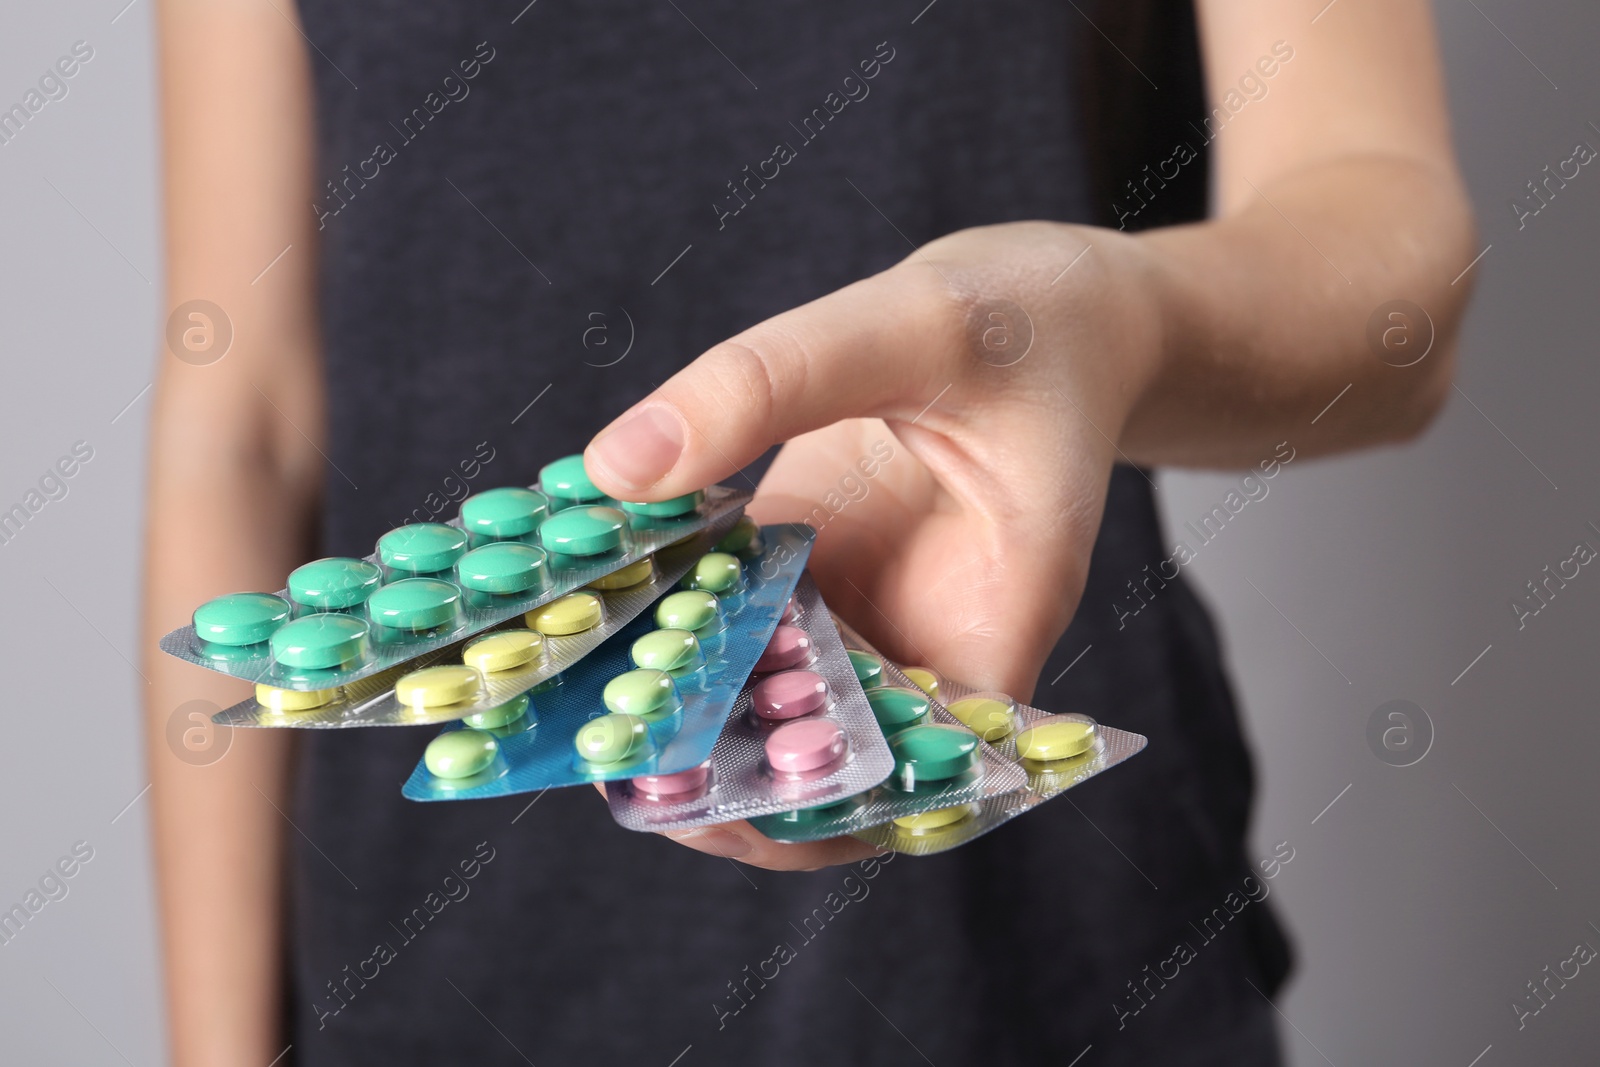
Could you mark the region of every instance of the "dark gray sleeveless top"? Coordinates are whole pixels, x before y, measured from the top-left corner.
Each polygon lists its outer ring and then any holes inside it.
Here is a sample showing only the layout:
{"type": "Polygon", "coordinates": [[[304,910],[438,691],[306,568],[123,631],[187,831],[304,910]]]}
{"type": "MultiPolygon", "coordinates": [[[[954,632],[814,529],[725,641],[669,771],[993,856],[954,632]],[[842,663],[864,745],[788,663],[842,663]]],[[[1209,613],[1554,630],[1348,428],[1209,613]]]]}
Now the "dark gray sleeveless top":
{"type": "MultiPolygon", "coordinates": [[[[301,0],[316,85],[322,311],[330,421],[322,547],[359,556],[393,523],[444,514],[470,489],[532,482],[542,461],[580,449],[592,433],[703,349],[748,325],[893,264],[917,244],[963,227],[1030,218],[1110,222],[1123,182],[1170,154],[1201,109],[1193,17],[1184,3],[904,0],[891,3],[699,0],[456,0],[301,0]]],[[[1146,565],[1167,557],[1145,475],[1117,470],[1081,611],[1044,672],[1037,701],[1148,734],[1146,754],[975,843],[941,856],[784,875],[746,868],[617,827],[588,788],[492,802],[412,804],[398,790],[433,730],[308,731],[300,751],[291,883],[291,1056],[303,1064],[970,1064],[1053,1063],[1112,1064],[1275,1064],[1269,994],[1284,977],[1288,954],[1266,903],[1229,909],[1254,866],[1244,851],[1252,774],[1208,617],[1180,578],[1120,629],[1114,605],[1146,565]]],[[[1137,215],[1141,225],[1197,216],[1204,201],[1204,168],[1190,167],[1137,215]]]]}

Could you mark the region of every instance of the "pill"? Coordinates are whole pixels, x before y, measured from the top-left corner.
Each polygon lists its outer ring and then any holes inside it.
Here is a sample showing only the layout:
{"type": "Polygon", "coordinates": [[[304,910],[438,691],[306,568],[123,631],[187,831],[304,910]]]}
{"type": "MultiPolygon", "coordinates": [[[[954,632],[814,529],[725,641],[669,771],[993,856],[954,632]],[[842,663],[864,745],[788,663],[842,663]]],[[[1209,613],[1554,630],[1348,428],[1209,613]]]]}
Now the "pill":
{"type": "Polygon", "coordinates": [[[332,702],[338,695],[338,689],[301,691],[278,688],[257,682],[255,689],[256,702],[261,706],[280,712],[297,712],[324,706],[332,702]]]}
{"type": "Polygon", "coordinates": [[[886,735],[927,720],[930,708],[929,699],[920,691],[903,687],[881,686],[866,691],[868,703],[880,727],[886,735]]]}
{"type": "Polygon", "coordinates": [[[539,586],[544,579],[547,557],[544,551],[536,547],[512,541],[490,543],[467,552],[456,563],[456,579],[464,587],[480,592],[504,595],[524,592],[539,586]]]}
{"type": "Polygon", "coordinates": [[[653,578],[655,573],[653,557],[647,556],[590,583],[589,588],[606,591],[625,589],[641,584],[653,578]]]}
{"type": "Polygon", "coordinates": [[[383,564],[395,570],[416,574],[431,574],[449,569],[467,550],[468,541],[466,533],[461,529],[441,523],[415,523],[399,527],[383,535],[377,545],[379,557],[383,564]]]}
{"type": "Polygon", "coordinates": [[[696,563],[686,582],[690,588],[707,591],[716,594],[724,594],[739,588],[743,581],[742,567],[736,556],[723,552],[711,552],[701,557],[696,563]]]}
{"type": "Polygon", "coordinates": [[[721,621],[720,603],[713,593],[697,590],[687,590],[669,594],[658,603],[654,617],[658,627],[696,631],[713,627],[721,621]]]}
{"type": "Polygon", "coordinates": [[[671,774],[642,776],[631,779],[631,785],[636,793],[648,800],[675,800],[688,799],[703,793],[708,783],[712,761],[708,760],[687,770],[671,774]]]}
{"type": "Polygon", "coordinates": [[[278,596],[262,593],[236,593],[214,598],[199,606],[193,614],[193,623],[197,636],[213,643],[231,646],[251,645],[266,640],[290,618],[290,605],[278,596]]]}
{"type": "Polygon", "coordinates": [[[778,774],[801,774],[830,768],[842,760],[848,749],[848,739],[843,729],[836,723],[824,718],[811,718],[790,722],[778,728],[767,738],[764,748],[768,763],[778,774]]]}
{"type": "Polygon", "coordinates": [[[883,662],[874,654],[859,650],[851,649],[846,651],[862,688],[871,688],[885,684],[883,675],[884,667],[883,662]]]}
{"type": "Polygon", "coordinates": [[[515,669],[537,661],[542,654],[544,638],[539,632],[523,629],[491,632],[468,643],[463,650],[462,658],[464,663],[486,673],[515,669]]]}
{"type": "Polygon", "coordinates": [[[461,526],[469,533],[487,539],[497,540],[521,537],[533,533],[549,512],[549,503],[543,495],[535,491],[519,487],[504,487],[486,490],[468,497],[460,506],[461,526]]]}
{"type": "Polygon", "coordinates": [[[619,674],[607,683],[602,693],[602,701],[607,709],[612,712],[647,717],[669,710],[675,710],[678,700],[672,676],[665,671],[652,668],[640,668],[619,674]]]}
{"type": "Polygon", "coordinates": [[[490,708],[464,716],[462,722],[466,725],[475,729],[493,729],[515,722],[525,716],[530,704],[530,699],[527,693],[519,694],[508,701],[490,708]]]}
{"type": "Polygon", "coordinates": [[[286,584],[290,597],[299,604],[322,609],[344,609],[361,605],[382,582],[382,569],[370,561],[346,557],[330,557],[304,564],[290,573],[286,584]]]}
{"type": "Polygon", "coordinates": [[[1047,762],[1065,759],[1082,754],[1092,747],[1096,730],[1094,722],[1078,719],[1058,718],[1040,720],[1019,734],[1016,739],[1018,758],[1047,762]]]}
{"type": "Polygon", "coordinates": [[[317,613],[287,622],[272,634],[270,647],[274,660],[285,666],[304,669],[325,669],[338,667],[362,657],[367,648],[369,627],[363,620],[346,614],[317,613]]]}
{"type": "Polygon", "coordinates": [[[946,707],[949,712],[986,742],[998,741],[1008,736],[1014,728],[1015,706],[1011,699],[995,696],[973,696],[954,701],[946,707]]]}
{"type": "Polygon", "coordinates": [[[438,665],[410,672],[398,678],[393,692],[399,702],[411,708],[422,709],[458,703],[476,696],[483,684],[482,674],[476,668],[464,665],[438,665]]]}
{"type": "Polygon", "coordinates": [[[767,672],[786,669],[806,664],[812,659],[813,647],[810,635],[798,627],[787,624],[779,624],[767,646],[755,664],[754,672],[767,672]]]}
{"type": "Polygon", "coordinates": [[[630,648],[630,656],[635,666],[671,671],[680,671],[698,666],[703,660],[698,641],[692,632],[682,629],[668,628],[647,633],[636,640],[630,648]]]}
{"type": "Polygon", "coordinates": [[[974,807],[968,803],[899,817],[893,820],[894,827],[913,833],[923,833],[947,827],[963,821],[974,814],[974,807]]]}
{"type": "Polygon", "coordinates": [[[801,610],[795,599],[791,596],[785,607],[781,621],[788,624],[798,624],[801,617],[801,610]]]}
{"type": "Polygon", "coordinates": [[[941,724],[927,724],[908,727],[894,734],[888,741],[896,762],[896,772],[906,789],[925,782],[943,781],[959,776],[976,765],[978,740],[971,732],[960,727],[941,724]]]}
{"type": "Polygon", "coordinates": [[[525,620],[530,627],[542,634],[549,636],[558,636],[574,634],[593,628],[603,622],[604,610],[601,598],[591,593],[579,591],[565,595],[543,606],[526,613],[525,620]]]}
{"type": "Polygon", "coordinates": [[[759,551],[759,527],[750,516],[741,516],[737,523],[715,546],[718,551],[730,553],[745,553],[751,551],[759,551]]]}
{"type": "Polygon", "coordinates": [[[669,518],[684,515],[695,510],[704,501],[704,492],[698,490],[691,493],[658,502],[621,502],[621,508],[625,511],[643,516],[669,518]]]}
{"type": "Polygon", "coordinates": [[[592,556],[616,550],[622,545],[624,531],[627,525],[626,515],[614,508],[599,506],[570,507],[549,517],[539,527],[539,540],[547,550],[566,556],[592,556]]]}
{"type": "Polygon", "coordinates": [[[459,607],[460,590],[450,582],[432,578],[405,578],[376,590],[367,601],[367,611],[373,621],[391,629],[421,631],[445,625],[454,621],[459,607]]]}
{"type": "Polygon", "coordinates": [[[931,698],[938,699],[941,685],[940,676],[930,668],[913,666],[902,668],[902,673],[917,687],[931,698]]]}
{"type": "Polygon", "coordinates": [[[828,697],[828,686],[821,675],[809,670],[790,670],[769,675],[758,682],[751,688],[751,711],[765,721],[782,721],[811,714],[825,708],[828,697]]]}
{"type": "Polygon", "coordinates": [[[605,495],[589,478],[581,454],[574,454],[551,462],[541,469],[539,478],[540,488],[558,507],[604,499],[605,495]]]}
{"type": "Polygon", "coordinates": [[[425,749],[424,764],[434,776],[445,779],[458,779],[467,778],[482,772],[490,766],[498,751],[498,741],[489,734],[470,728],[446,732],[433,739],[425,749]]]}
{"type": "Polygon", "coordinates": [[[643,751],[648,741],[648,725],[644,719],[635,715],[614,713],[600,716],[587,722],[577,732],[574,742],[578,755],[589,763],[605,765],[624,762],[643,751]]]}

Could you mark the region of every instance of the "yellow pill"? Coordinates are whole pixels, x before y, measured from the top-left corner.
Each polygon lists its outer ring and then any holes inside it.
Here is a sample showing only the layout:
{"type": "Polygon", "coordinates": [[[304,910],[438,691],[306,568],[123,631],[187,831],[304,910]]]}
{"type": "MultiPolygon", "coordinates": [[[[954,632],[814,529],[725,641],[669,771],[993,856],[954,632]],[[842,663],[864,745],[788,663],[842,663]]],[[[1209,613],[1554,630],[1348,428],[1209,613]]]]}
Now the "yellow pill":
{"type": "Polygon", "coordinates": [[[482,675],[476,668],[463,665],[441,665],[413,671],[401,677],[395,684],[395,696],[402,704],[419,709],[454,704],[475,697],[482,687],[482,675]]]}
{"type": "Polygon", "coordinates": [[[1093,746],[1096,727],[1092,721],[1062,718],[1051,720],[1042,720],[1017,736],[1018,758],[1046,762],[1066,759],[1083,753],[1093,746]]]}
{"type": "Polygon", "coordinates": [[[324,706],[334,700],[338,694],[338,689],[303,691],[278,688],[258,683],[255,688],[256,701],[262,706],[280,712],[291,712],[302,711],[324,706]]]}
{"type": "Polygon", "coordinates": [[[1013,729],[1015,715],[1014,704],[1007,698],[1000,696],[974,696],[955,701],[947,706],[949,712],[986,742],[998,741],[1009,735],[1013,729]]]}
{"type": "Polygon", "coordinates": [[[486,673],[509,670],[537,661],[541,655],[544,639],[542,634],[528,630],[517,629],[490,633],[471,642],[464,648],[462,658],[464,663],[486,673]]]}
{"type": "Polygon", "coordinates": [[[600,624],[604,616],[603,601],[593,593],[575,592],[564,596],[542,607],[534,609],[526,614],[525,619],[529,626],[547,636],[570,635],[590,629],[600,624]]]}
{"type": "Polygon", "coordinates": [[[588,587],[596,590],[607,591],[630,588],[649,580],[654,574],[653,557],[648,556],[644,558],[590,583],[588,587]]]}
{"type": "Polygon", "coordinates": [[[940,687],[940,676],[928,667],[902,667],[902,673],[918,688],[931,698],[938,699],[940,687]]]}
{"type": "Polygon", "coordinates": [[[974,807],[969,804],[955,806],[927,811],[900,817],[893,820],[894,827],[913,833],[924,833],[949,826],[962,821],[971,816],[974,807]]]}

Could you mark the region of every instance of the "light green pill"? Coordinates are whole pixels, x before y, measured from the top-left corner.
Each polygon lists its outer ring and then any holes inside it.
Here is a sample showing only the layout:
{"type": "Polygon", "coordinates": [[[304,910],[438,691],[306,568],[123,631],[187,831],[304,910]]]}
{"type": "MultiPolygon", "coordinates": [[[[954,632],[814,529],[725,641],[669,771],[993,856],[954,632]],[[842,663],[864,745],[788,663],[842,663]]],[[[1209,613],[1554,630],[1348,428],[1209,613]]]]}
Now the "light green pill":
{"type": "Polygon", "coordinates": [[[743,515],[731,530],[716,545],[717,551],[729,553],[745,553],[759,546],[759,527],[752,518],[743,515]]]}
{"type": "Polygon", "coordinates": [[[393,629],[419,631],[434,628],[454,621],[458,610],[459,591],[453,583],[431,578],[409,578],[394,582],[377,590],[367,601],[368,614],[375,623],[393,629]]]}
{"type": "Polygon", "coordinates": [[[724,552],[713,552],[705,555],[696,563],[686,583],[692,589],[703,590],[716,594],[722,594],[737,589],[741,584],[743,579],[741,562],[734,555],[724,552]]]}
{"type": "Polygon", "coordinates": [[[539,540],[547,550],[567,556],[589,556],[613,551],[621,546],[628,519],[620,510],[604,506],[570,507],[549,517],[539,527],[539,540]]]}
{"type": "Polygon", "coordinates": [[[658,604],[654,616],[657,626],[664,628],[697,631],[720,622],[721,616],[720,605],[716,596],[709,592],[697,590],[686,590],[667,595],[658,604]]]}
{"type": "Polygon", "coordinates": [[[504,487],[487,490],[469,497],[462,502],[460,509],[461,525],[468,533],[490,539],[506,539],[519,537],[532,533],[549,512],[549,503],[541,493],[521,487],[504,487]]]}
{"type": "Polygon", "coordinates": [[[677,517],[694,511],[704,500],[704,492],[698,490],[689,494],[657,502],[621,502],[621,507],[625,512],[650,517],[677,517]]]}
{"type": "Polygon", "coordinates": [[[395,570],[417,574],[434,573],[449,569],[467,550],[468,539],[464,530],[441,523],[414,523],[391,530],[380,538],[377,544],[377,551],[383,564],[395,570]]]}
{"type": "Polygon", "coordinates": [[[917,690],[891,686],[879,686],[866,691],[867,700],[880,727],[886,735],[913,725],[926,721],[930,708],[930,703],[926,695],[917,690]]]}
{"type": "Polygon", "coordinates": [[[272,634],[270,645],[273,658],[284,666],[303,669],[326,669],[339,667],[362,656],[367,648],[369,628],[364,620],[345,614],[319,613],[306,616],[284,624],[272,634]]]}
{"type": "Polygon", "coordinates": [[[521,719],[527,711],[530,701],[527,694],[523,693],[502,704],[464,717],[462,721],[469,727],[476,729],[489,729],[503,726],[521,719]]]}
{"type": "Polygon", "coordinates": [[[509,594],[523,592],[538,586],[543,579],[547,557],[542,549],[517,542],[496,542],[468,551],[456,564],[456,577],[462,586],[476,591],[494,594],[509,594]]]}
{"type": "Polygon", "coordinates": [[[286,586],[291,598],[300,604],[321,609],[345,609],[361,605],[382,582],[382,569],[369,561],[344,557],[330,557],[302,565],[290,573],[286,586]]]}
{"type": "Polygon", "coordinates": [[[905,787],[910,788],[925,782],[944,781],[961,775],[976,765],[978,740],[974,734],[960,727],[941,724],[927,724],[908,727],[894,734],[888,741],[896,762],[896,771],[905,787]]]}
{"type": "Polygon", "coordinates": [[[635,666],[643,668],[653,668],[665,671],[677,671],[697,665],[702,659],[698,641],[692,632],[682,629],[662,629],[644,635],[637,639],[630,648],[630,656],[635,666]]]}
{"type": "Polygon", "coordinates": [[[584,503],[604,499],[605,495],[589,478],[581,454],[575,454],[554,461],[542,467],[539,479],[540,487],[544,494],[557,502],[556,506],[564,506],[576,503],[584,503]]]}
{"type": "Polygon", "coordinates": [[[193,624],[197,635],[204,640],[227,646],[240,646],[258,643],[265,640],[289,619],[290,605],[278,596],[262,593],[236,593],[215,598],[201,605],[193,614],[193,624]]]}
{"type": "Polygon", "coordinates": [[[493,762],[498,750],[498,743],[493,736],[474,729],[462,729],[441,734],[428,744],[424,756],[424,764],[435,777],[446,779],[459,779],[471,777],[487,769],[493,762]]]}
{"type": "Polygon", "coordinates": [[[876,655],[861,650],[849,649],[847,653],[854,669],[858,680],[864,689],[871,689],[884,684],[883,663],[876,655]]]}
{"type": "Polygon", "coordinates": [[[607,714],[589,721],[575,734],[574,745],[580,758],[592,764],[608,765],[621,763],[642,752],[648,742],[648,725],[644,719],[632,714],[607,714]]]}
{"type": "Polygon", "coordinates": [[[660,669],[640,668],[620,674],[606,684],[601,699],[608,710],[615,713],[642,716],[651,716],[677,706],[676,691],[671,675],[660,669]]]}

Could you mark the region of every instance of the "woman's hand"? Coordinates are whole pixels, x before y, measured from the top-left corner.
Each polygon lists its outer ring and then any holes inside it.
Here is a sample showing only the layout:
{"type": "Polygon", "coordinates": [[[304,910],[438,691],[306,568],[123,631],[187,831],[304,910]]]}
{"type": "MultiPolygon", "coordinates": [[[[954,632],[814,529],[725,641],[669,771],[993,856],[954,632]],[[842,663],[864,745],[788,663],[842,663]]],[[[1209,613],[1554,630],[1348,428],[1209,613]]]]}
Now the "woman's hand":
{"type": "MultiPolygon", "coordinates": [[[[1155,371],[1162,343],[1142,251],[1133,240],[1116,233],[1060,224],[1018,223],[962,231],[931,243],[891,269],[751,328],[701,356],[600,434],[585,453],[589,470],[601,488],[623,499],[661,499],[724,479],[784,441],[750,508],[759,522],[809,521],[819,532],[810,567],[829,605],[892,659],[933,668],[969,684],[1029,697],[1040,669],[1077,607],[1124,421],[1155,371]]],[[[863,858],[875,849],[851,838],[796,845],[775,844],[742,822],[669,835],[700,850],[775,869],[806,869],[863,858]]]]}

